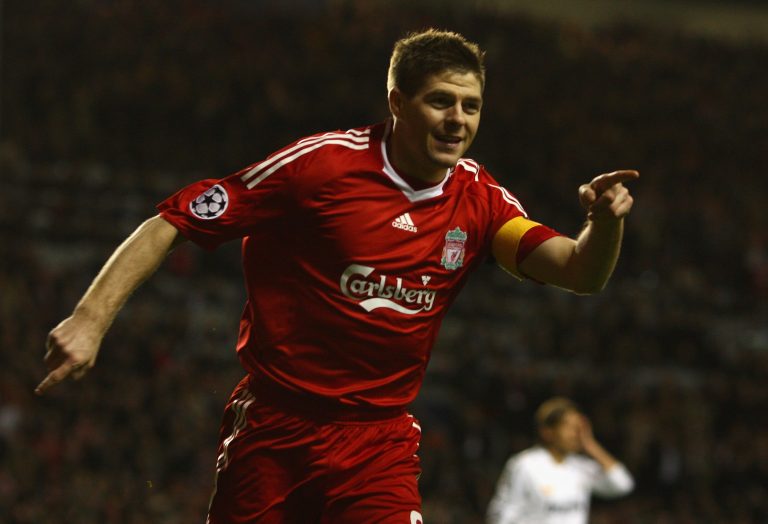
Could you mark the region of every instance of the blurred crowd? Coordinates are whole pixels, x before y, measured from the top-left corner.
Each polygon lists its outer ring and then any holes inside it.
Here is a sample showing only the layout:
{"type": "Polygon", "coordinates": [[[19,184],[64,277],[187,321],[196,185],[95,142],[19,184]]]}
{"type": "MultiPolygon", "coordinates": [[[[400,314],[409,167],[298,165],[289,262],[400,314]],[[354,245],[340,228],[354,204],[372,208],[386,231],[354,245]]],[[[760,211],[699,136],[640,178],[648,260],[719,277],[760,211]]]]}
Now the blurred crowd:
{"type": "Polygon", "coordinates": [[[459,30],[487,50],[486,112],[470,156],[484,163],[525,205],[531,217],[573,235],[584,220],[575,195],[579,184],[604,171],[631,167],[641,171],[619,268],[604,293],[582,298],[530,282],[518,282],[489,263],[474,276],[445,321],[420,398],[411,408],[425,429],[420,449],[425,520],[432,523],[479,523],[506,458],[533,443],[532,413],[541,401],[556,394],[572,397],[592,419],[597,438],[628,466],[638,482],[635,492],[622,500],[594,503],[594,523],[768,523],[768,386],[768,215],[766,211],[768,146],[768,48],[755,44],[723,43],[628,25],[592,30],[438,3],[312,1],[296,2],[59,2],[47,1],[3,3],[0,170],[0,523],[202,523],[212,485],[218,424],[226,398],[242,374],[233,350],[243,295],[236,244],[211,254],[186,244],[171,254],[157,275],[135,294],[108,334],[96,368],[82,382],[63,384],[42,399],[31,393],[45,372],[42,361],[46,332],[67,315],[111,251],[170,193],[197,179],[224,176],[304,134],[368,124],[386,117],[386,63],[393,41],[407,31],[432,26],[459,30]]]}

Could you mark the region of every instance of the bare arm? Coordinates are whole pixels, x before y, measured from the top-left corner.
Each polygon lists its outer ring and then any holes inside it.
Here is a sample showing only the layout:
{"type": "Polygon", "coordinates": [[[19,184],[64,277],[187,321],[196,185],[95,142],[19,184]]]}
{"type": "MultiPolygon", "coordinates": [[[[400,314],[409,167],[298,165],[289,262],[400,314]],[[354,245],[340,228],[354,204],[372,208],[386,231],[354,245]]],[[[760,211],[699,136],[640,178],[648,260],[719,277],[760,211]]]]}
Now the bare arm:
{"type": "MultiPolygon", "coordinates": [[[[581,186],[579,190],[580,201],[588,212],[586,225],[577,238],[555,237],[544,242],[535,249],[520,263],[519,268],[522,273],[534,279],[582,294],[589,294],[602,290],[614,270],[618,257],[623,234],[623,220],[631,209],[633,201],[623,182],[639,177],[637,171],[617,171],[598,176],[589,183],[581,186]]],[[[504,250],[504,240],[497,237],[494,241],[494,250],[497,260],[504,260],[505,256],[497,254],[495,250],[504,250]]]]}
{"type": "Polygon", "coordinates": [[[137,287],[154,273],[169,251],[183,240],[174,226],[158,215],[146,221],[118,247],[105,264],[73,311],[72,315],[64,320],[49,333],[45,361],[49,373],[36,389],[36,394],[41,394],[70,375],[76,379],[81,378],[94,365],[102,339],[126,300],[137,287]]]}
{"type": "Polygon", "coordinates": [[[618,258],[623,232],[623,219],[597,223],[589,220],[575,241],[566,237],[554,237],[544,242],[529,254],[520,264],[520,268],[523,273],[537,280],[581,294],[591,294],[603,289],[614,269],[618,258]]]}

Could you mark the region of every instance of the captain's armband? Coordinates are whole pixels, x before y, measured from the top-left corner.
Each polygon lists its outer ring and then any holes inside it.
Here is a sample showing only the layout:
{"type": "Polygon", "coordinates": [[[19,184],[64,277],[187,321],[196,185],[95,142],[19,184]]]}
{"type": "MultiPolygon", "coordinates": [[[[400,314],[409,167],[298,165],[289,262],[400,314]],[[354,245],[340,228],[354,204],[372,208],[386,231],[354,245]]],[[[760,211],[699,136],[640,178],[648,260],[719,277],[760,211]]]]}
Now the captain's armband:
{"type": "MultiPolygon", "coordinates": [[[[542,225],[522,216],[518,216],[505,223],[496,233],[492,242],[492,253],[499,265],[512,275],[519,279],[526,278],[520,272],[518,268],[521,252],[521,241],[526,233],[530,230],[542,225]]],[[[524,248],[524,254],[527,255],[530,250],[524,248]]]]}

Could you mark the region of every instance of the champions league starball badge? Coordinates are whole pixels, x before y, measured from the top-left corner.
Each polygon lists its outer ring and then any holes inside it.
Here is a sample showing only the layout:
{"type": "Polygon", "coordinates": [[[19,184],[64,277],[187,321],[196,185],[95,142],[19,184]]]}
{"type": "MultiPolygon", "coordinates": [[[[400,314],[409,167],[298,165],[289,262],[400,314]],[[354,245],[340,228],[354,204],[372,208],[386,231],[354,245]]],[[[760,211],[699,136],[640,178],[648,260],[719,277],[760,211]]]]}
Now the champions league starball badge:
{"type": "Polygon", "coordinates": [[[445,238],[445,243],[442,254],[441,264],[448,270],[454,270],[462,266],[465,254],[465,243],[467,239],[467,234],[458,227],[453,230],[446,233],[445,238]]]}
{"type": "Polygon", "coordinates": [[[190,202],[190,210],[192,214],[198,218],[205,220],[215,219],[222,215],[226,210],[228,206],[228,196],[226,191],[221,185],[216,184],[206,191],[190,202]]]}

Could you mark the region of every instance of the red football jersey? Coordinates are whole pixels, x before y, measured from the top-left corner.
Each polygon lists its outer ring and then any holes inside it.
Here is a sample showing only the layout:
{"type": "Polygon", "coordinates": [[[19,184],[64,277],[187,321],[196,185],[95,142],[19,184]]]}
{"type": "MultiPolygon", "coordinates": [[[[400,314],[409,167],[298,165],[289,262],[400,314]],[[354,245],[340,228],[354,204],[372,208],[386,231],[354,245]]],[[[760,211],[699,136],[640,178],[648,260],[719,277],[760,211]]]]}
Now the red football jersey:
{"type": "MultiPolygon", "coordinates": [[[[491,177],[481,165],[462,158],[439,185],[415,190],[398,174],[387,159],[386,144],[392,122],[369,127],[321,134],[299,140],[259,162],[223,179],[195,182],[158,205],[161,215],[190,239],[209,250],[233,238],[243,238],[243,263],[248,300],[242,317],[237,351],[245,370],[291,391],[322,396],[347,406],[402,407],[415,399],[442,319],[473,268],[489,256],[494,235],[508,221],[527,215],[518,200],[491,177]]],[[[559,233],[524,219],[525,226],[519,228],[518,260],[545,240],[559,233]]]]}

